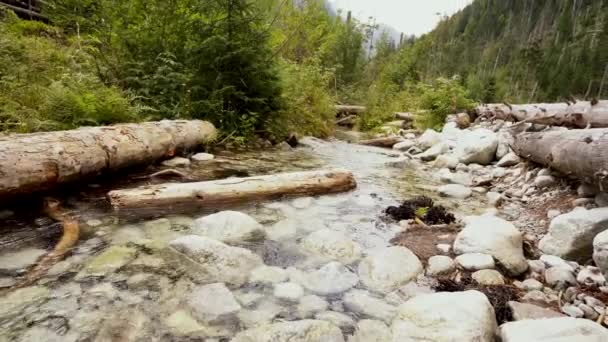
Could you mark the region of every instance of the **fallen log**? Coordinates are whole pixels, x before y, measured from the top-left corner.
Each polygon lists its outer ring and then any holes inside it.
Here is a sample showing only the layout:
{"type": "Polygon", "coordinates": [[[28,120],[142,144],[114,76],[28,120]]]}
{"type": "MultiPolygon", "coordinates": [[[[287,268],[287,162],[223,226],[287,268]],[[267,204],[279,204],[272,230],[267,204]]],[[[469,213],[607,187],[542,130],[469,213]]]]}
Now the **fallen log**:
{"type": "Polygon", "coordinates": [[[403,138],[399,136],[388,136],[390,137],[385,137],[359,141],[358,144],[369,146],[373,146],[387,148],[391,148],[396,144],[403,141],[403,138]]]}
{"type": "Polygon", "coordinates": [[[349,114],[358,114],[362,113],[366,111],[366,107],[362,106],[350,105],[336,105],[335,108],[337,113],[340,114],[344,115],[349,114]]]}
{"type": "Polygon", "coordinates": [[[520,122],[524,121],[528,123],[556,126],[562,126],[574,128],[583,128],[588,127],[599,128],[608,127],[608,100],[591,102],[587,101],[581,101],[574,103],[531,104],[521,105],[499,104],[488,104],[480,106],[476,108],[477,115],[481,118],[490,119],[498,119],[507,121],[520,122]]]}
{"type": "Polygon", "coordinates": [[[336,125],[352,127],[356,122],[357,116],[355,115],[348,115],[348,116],[341,118],[336,121],[336,125]]]}
{"type": "Polygon", "coordinates": [[[188,183],[170,183],[146,186],[130,189],[113,190],[108,193],[108,197],[113,208],[118,209],[141,208],[188,205],[195,205],[201,207],[214,207],[248,201],[266,200],[283,196],[307,196],[348,191],[356,187],[356,182],[352,173],[344,170],[328,170],[288,173],[241,178],[233,178],[211,181],[188,183]]]}
{"type": "Polygon", "coordinates": [[[396,112],[395,114],[395,118],[399,120],[402,120],[406,122],[410,122],[414,121],[414,114],[406,112],[396,112]]]}
{"type": "Polygon", "coordinates": [[[608,129],[601,129],[568,130],[530,133],[521,133],[515,136],[511,146],[515,153],[522,157],[577,178],[586,183],[595,184],[605,190],[608,189],[608,129]]]}
{"type": "Polygon", "coordinates": [[[104,127],[87,127],[74,130],[42,133],[9,135],[0,137],[0,200],[11,196],[50,189],[59,184],[76,181],[108,171],[113,171],[128,167],[153,163],[158,160],[172,156],[178,152],[196,148],[200,145],[215,140],[216,130],[212,124],[202,121],[163,121],[134,124],[126,124],[104,127]]]}

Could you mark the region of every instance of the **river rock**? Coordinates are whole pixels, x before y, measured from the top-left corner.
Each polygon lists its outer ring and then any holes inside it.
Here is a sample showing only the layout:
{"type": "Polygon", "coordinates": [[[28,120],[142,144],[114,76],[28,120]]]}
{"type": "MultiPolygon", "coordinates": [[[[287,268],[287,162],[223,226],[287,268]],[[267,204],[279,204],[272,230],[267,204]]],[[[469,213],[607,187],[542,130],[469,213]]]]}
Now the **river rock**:
{"type": "Polygon", "coordinates": [[[195,287],[188,296],[186,302],[192,311],[193,315],[199,320],[205,322],[212,322],[217,321],[237,313],[241,308],[231,292],[223,283],[214,283],[195,287]]]}
{"type": "Polygon", "coordinates": [[[402,151],[407,151],[411,148],[415,146],[416,144],[414,141],[410,140],[405,140],[403,141],[398,143],[393,146],[394,151],[395,150],[402,151]]]}
{"type": "Polygon", "coordinates": [[[595,202],[598,207],[608,207],[608,193],[604,192],[601,192],[595,196],[595,202]]]}
{"type": "Polygon", "coordinates": [[[564,315],[558,312],[535,305],[527,303],[522,303],[514,301],[509,301],[508,306],[512,313],[514,321],[518,321],[530,319],[539,319],[560,317],[564,317],[564,315]]]}
{"type": "Polygon", "coordinates": [[[185,167],[190,165],[190,160],[186,158],[180,157],[176,157],[164,161],[160,164],[166,167],[172,167],[170,168],[179,167],[185,167]]]}
{"type": "Polygon", "coordinates": [[[584,312],[576,306],[572,305],[566,305],[561,308],[562,312],[571,317],[576,318],[580,318],[584,317],[584,312]]]}
{"type": "Polygon", "coordinates": [[[356,323],[351,317],[343,313],[334,311],[326,311],[315,314],[315,319],[329,322],[343,330],[350,331],[354,329],[356,323]]]}
{"type": "Polygon", "coordinates": [[[509,152],[508,154],[503,157],[498,161],[496,165],[500,167],[508,167],[517,165],[521,160],[519,156],[512,152],[509,152]]]}
{"type": "Polygon", "coordinates": [[[135,259],[137,255],[137,250],[129,247],[119,246],[112,246],[93,258],[77,276],[77,279],[82,279],[86,277],[99,277],[108,275],[116,271],[135,259]]]}
{"type": "Polygon", "coordinates": [[[308,290],[319,295],[336,295],[344,292],[355,286],[359,281],[359,277],[348,269],[342,264],[338,262],[330,262],[319,269],[312,272],[306,272],[293,268],[288,269],[290,276],[290,281],[297,283],[301,285],[308,290]]]}
{"type": "Polygon", "coordinates": [[[299,303],[297,306],[297,316],[300,318],[308,318],[312,316],[318,312],[326,311],[330,304],[324,299],[318,296],[314,295],[306,295],[301,298],[299,303]]]}
{"type": "Polygon", "coordinates": [[[297,221],[292,219],[284,219],[270,226],[265,228],[265,232],[268,239],[275,241],[280,241],[289,240],[293,238],[297,235],[297,221]]]}
{"type": "Polygon", "coordinates": [[[498,137],[495,133],[487,129],[477,129],[461,136],[458,142],[454,153],[461,163],[468,164],[475,163],[483,165],[487,165],[493,161],[495,157],[498,145],[498,137]]]}
{"type": "Polygon", "coordinates": [[[425,150],[441,142],[442,138],[441,134],[431,129],[427,129],[417,140],[417,143],[419,147],[425,150]]]}
{"type": "Polygon", "coordinates": [[[266,284],[275,284],[283,282],[287,280],[289,276],[287,271],[279,267],[276,267],[263,265],[252,270],[249,278],[249,282],[255,284],[255,283],[266,284]]]}
{"type": "Polygon", "coordinates": [[[245,241],[253,241],[263,239],[265,235],[263,228],[257,221],[248,215],[237,211],[223,211],[194,220],[192,234],[204,236],[227,243],[237,243],[245,241]]]}
{"type": "Polygon", "coordinates": [[[599,342],[608,340],[608,330],[596,323],[585,319],[577,319],[569,317],[564,317],[560,318],[552,318],[532,320],[533,319],[506,323],[500,326],[499,333],[502,342],[520,342],[524,341],[545,342],[599,342]]]}
{"type": "Polygon", "coordinates": [[[492,255],[508,271],[510,275],[520,275],[528,269],[528,264],[523,254],[523,235],[514,225],[504,220],[494,216],[485,215],[471,218],[464,228],[457,236],[453,245],[454,252],[457,254],[474,253],[482,253],[492,255]]]}
{"type": "Polygon", "coordinates": [[[33,264],[35,264],[38,259],[47,253],[47,251],[43,249],[34,248],[26,248],[15,251],[0,253],[0,275],[9,275],[7,276],[16,275],[24,271],[33,264]]]}
{"type": "Polygon", "coordinates": [[[134,342],[138,341],[146,335],[146,331],[145,327],[151,320],[142,312],[135,309],[129,309],[127,310],[120,310],[110,313],[110,315],[105,317],[100,329],[95,338],[95,342],[108,342],[113,341],[130,342],[134,342]]]}
{"type": "Polygon", "coordinates": [[[608,229],[595,237],[593,241],[593,259],[595,263],[600,269],[604,276],[608,278],[608,229]]]}
{"type": "Polygon", "coordinates": [[[564,289],[569,286],[576,285],[576,280],[572,272],[566,268],[558,267],[551,267],[545,271],[545,281],[549,286],[564,289]]]}
{"type": "Polygon", "coordinates": [[[494,207],[498,207],[502,202],[503,198],[501,194],[496,192],[489,192],[485,194],[489,204],[494,207]]]}
{"type": "Polygon", "coordinates": [[[592,257],[593,247],[593,241],[596,235],[608,229],[608,208],[602,208],[587,210],[583,208],[579,208],[569,213],[558,216],[551,221],[548,232],[540,241],[539,246],[540,250],[546,254],[555,255],[570,260],[577,260],[583,262],[592,257]]]}
{"type": "Polygon", "coordinates": [[[47,300],[50,294],[48,288],[37,286],[32,287],[27,287],[18,289],[8,293],[0,297],[0,326],[18,316],[22,314],[27,310],[31,312],[37,310],[40,305],[47,300]]]}
{"type": "Polygon", "coordinates": [[[569,263],[563,259],[557,256],[544,254],[546,255],[541,256],[539,260],[543,262],[546,267],[546,268],[553,267],[561,267],[570,270],[571,272],[575,272],[575,268],[569,263]]]}
{"type": "Polygon", "coordinates": [[[397,315],[392,324],[392,341],[396,342],[403,341],[428,341],[441,342],[464,341],[493,342],[497,324],[493,308],[485,295],[477,291],[467,291],[450,293],[446,292],[419,296],[411,299],[399,307],[397,315]]]}
{"type": "Polygon", "coordinates": [[[367,287],[375,291],[382,292],[390,292],[407,283],[415,278],[424,271],[423,267],[418,257],[407,248],[399,246],[393,246],[374,251],[360,262],[358,272],[362,283],[367,287]]]}
{"type": "Polygon", "coordinates": [[[281,299],[286,301],[297,302],[304,294],[304,290],[301,285],[291,282],[284,283],[280,283],[275,285],[273,294],[276,298],[281,299]]]}
{"type": "Polygon", "coordinates": [[[329,260],[334,260],[345,264],[349,264],[361,258],[361,248],[359,244],[346,237],[345,235],[339,232],[328,229],[322,229],[312,233],[302,240],[301,246],[306,250],[329,260]]]}
{"type": "Polygon", "coordinates": [[[446,183],[453,184],[458,184],[466,186],[470,186],[472,184],[472,180],[471,176],[467,173],[459,172],[452,173],[449,169],[445,168],[439,171],[438,174],[441,181],[446,183]]]}
{"type": "Polygon", "coordinates": [[[355,313],[362,316],[380,320],[389,323],[396,314],[397,308],[367,291],[358,289],[352,289],[344,294],[343,301],[346,308],[355,313]]]}
{"type": "Polygon", "coordinates": [[[428,149],[424,152],[415,156],[418,158],[422,160],[423,161],[432,161],[442,154],[447,152],[449,150],[448,146],[444,143],[440,142],[428,149]]]}
{"type": "Polygon", "coordinates": [[[348,341],[351,342],[383,342],[390,341],[391,337],[390,331],[388,327],[384,322],[375,320],[369,320],[365,319],[358,322],[356,330],[354,334],[348,341]]]}
{"type": "Polygon", "coordinates": [[[527,291],[541,291],[544,287],[544,285],[539,281],[535,279],[530,278],[525,280],[521,283],[521,288],[527,291]]]}
{"type": "Polygon", "coordinates": [[[495,264],[494,260],[491,255],[480,253],[466,253],[459,256],[455,259],[457,263],[462,269],[470,271],[474,271],[486,269],[495,269],[495,264]]]}
{"type": "Polygon", "coordinates": [[[606,285],[606,278],[598,267],[590,266],[586,266],[581,269],[577,276],[577,282],[580,284],[591,287],[598,287],[606,285]]]}
{"type": "Polygon", "coordinates": [[[194,161],[197,162],[201,162],[213,160],[216,157],[212,154],[206,153],[196,153],[190,158],[194,161]]]}
{"type": "Polygon", "coordinates": [[[542,189],[553,185],[556,184],[556,178],[550,175],[544,175],[542,176],[537,176],[535,180],[534,181],[534,185],[538,188],[542,189]]]}
{"type": "Polygon", "coordinates": [[[447,154],[442,154],[435,159],[434,166],[438,168],[445,168],[454,169],[458,166],[459,162],[457,158],[455,156],[447,154]]]}
{"type": "Polygon", "coordinates": [[[341,330],[330,322],[315,320],[301,320],[297,321],[283,322],[264,325],[259,327],[243,331],[237,334],[230,342],[273,342],[278,341],[301,342],[345,342],[341,330]]]}
{"type": "Polygon", "coordinates": [[[469,198],[472,194],[472,190],[464,185],[458,184],[449,184],[441,186],[437,189],[441,196],[454,198],[461,199],[469,198]]]}
{"type": "Polygon", "coordinates": [[[429,276],[435,276],[443,274],[451,273],[455,268],[455,264],[451,257],[446,256],[439,255],[430,257],[428,261],[427,266],[426,274],[429,276]]]}
{"type": "Polygon", "coordinates": [[[184,267],[191,278],[197,282],[202,283],[224,282],[233,286],[241,286],[248,280],[250,271],[263,264],[262,259],[257,255],[246,249],[242,248],[229,246],[221,242],[208,238],[195,235],[191,235],[178,238],[170,243],[170,247],[166,251],[167,256],[173,261],[177,267],[184,267]]]}
{"type": "Polygon", "coordinates": [[[71,332],[66,333],[61,335],[57,332],[51,329],[40,326],[34,326],[26,331],[21,337],[18,341],[23,342],[35,342],[39,341],[50,342],[76,342],[79,338],[78,334],[71,332]]]}
{"type": "Polygon", "coordinates": [[[208,328],[202,325],[185,310],[178,310],[173,313],[164,320],[164,324],[168,327],[173,334],[182,337],[192,337],[190,338],[208,336],[208,328]]]}
{"type": "Polygon", "coordinates": [[[474,272],[472,275],[473,280],[475,280],[478,284],[483,285],[489,286],[494,285],[505,285],[505,280],[501,273],[495,270],[489,269],[484,269],[474,272]]]}

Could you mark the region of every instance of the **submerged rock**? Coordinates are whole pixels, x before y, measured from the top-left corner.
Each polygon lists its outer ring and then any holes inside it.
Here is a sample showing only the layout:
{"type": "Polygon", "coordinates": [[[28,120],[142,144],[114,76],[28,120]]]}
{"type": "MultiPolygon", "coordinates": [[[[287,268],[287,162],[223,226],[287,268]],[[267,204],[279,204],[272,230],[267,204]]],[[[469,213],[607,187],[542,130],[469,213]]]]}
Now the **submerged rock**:
{"type": "Polygon", "coordinates": [[[192,156],[191,159],[196,162],[200,162],[213,160],[216,157],[212,154],[206,153],[197,153],[192,156]]]}
{"type": "Polygon", "coordinates": [[[546,254],[555,255],[568,260],[575,260],[583,262],[592,257],[593,247],[593,241],[596,235],[608,229],[608,208],[601,208],[588,210],[581,208],[568,213],[558,216],[551,221],[548,232],[539,242],[539,247],[542,252],[546,254]]]}
{"type": "Polygon", "coordinates": [[[263,228],[255,219],[243,213],[234,211],[223,211],[200,218],[194,221],[192,232],[194,234],[204,236],[227,243],[237,243],[245,241],[251,241],[263,239],[265,235],[263,228]]]}
{"type": "Polygon", "coordinates": [[[389,304],[382,299],[375,296],[368,291],[357,289],[353,289],[344,294],[343,301],[346,308],[355,313],[362,316],[380,320],[389,323],[395,315],[397,310],[395,306],[389,304]]]}
{"type": "Polygon", "coordinates": [[[273,294],[276,298],[281,299],[286,301],[297,302],[304,294],[304,290],[301,285],[291,282],[284,283],[280,283],[275,285],[273,294]]]}
{"type": "Polygon", "coordinates": [[[191,163],[189,159],[181,157],[176,157],[164,161],[160,164],[166,167],[185,167],[190,165],[191,163]]]}
{"type": "Polygon", "coordinates": [[[499,335],[503,342],[520,342],[524,341],[547,342],[599,342],[608,340],[608,330],[598,324],[586,319],[578,319],[567,317],[562,318],[532,319],[506,323],[500,326],[499,335]]]}
{"type": "Polygon", "coordinates": [[[337,262],[330,262],[319,269],[312,272],[305,272],[292,268],[287,270],[290,272],[290,280],[301,285],[308,290],[319,295],[336,295],[344,292],[355,286],[359,281],[359,277],[346,268],[345,266],[337,262]]]}
{"type": "Polygon", "coordinates": [[[15,275],[24,271],[33,264],[35,264],[38,259],[47,253],[46,250],[34,248],[25,248],[17,251],[5,252],[0,255],[0,275],[15,275]]]}
{"type": "Polygon", "coordinates": [[[50,294],[49,290],[44,287],[35,286],[33,287],[27,287],[15,290],[1,297],[0,298],[0,326],[7,322],[24,313],[25,310],[29,310],[28,308],[35,310],[45,301],[47,300],[50,294]]]}
{"type": "Polygon", "coordinates": [[[274,284],[283,282],[287,280],[289,276],[286,270],[279,267],[267,266],[263,265],[252,270],[249,279],[249,283],[274,284]]]}
{"type": "Polygon", "coordinates": [[[322,229],[312,233],[302,240],[301,246],[305,249],[327,259],[338,261],[345,264],[352,263],[361,258],[361,248],[359,244],[349,239],[342,233],[328,229],[322,229]]]}
{"type": "Polygon", "coordinates": [[[204,237],[193,235],[178,238],[170,243],[170,248],[166,248],[166,256],[173,261],[175,266],[184,268],[190,277],[197,282],[202,283],[224,282],[233,286],[241,286],[248,280],[250,271],[263,264],[262,259],[248,250],[243,248],[229,246],[221,242],[204,237]]]}
{"type": "Polygon", "coordinates": [[[484,216],[472,217],[463,230],[456,237],[453,247],[456,254],[475,253],[482,253],[492,255],[510,274],[515,276],[524,273],[528,268],[528,264],[523,254],[523,235],[514,225],[502,219],[492,216],[484,216]]]}
{"type": "Polygon", "coordinates": [[[356,330],[353,336],[347,341],[352,342],[383,342],[390,341],[391,333],[387,325],[383,322],[375,320],[371,320],[363,319],[365,320],[360,320],[357,324],[356,330]]]}
{"type": "Polygon", "coordinates": [[[187,304],[191,309],[195,317],[201,321],[209,323],[220,320],[229,316],[237,313],[241,308],[231,292],[223,283],[215,283],[202,286],[198,286],[194,288],[187,298],[187,304]]]}
{"type": "Polygon", "coordinates": [[[362,283],[367,287],[375,291],[382,292],[391,292],[414,279],[424,271],[423,267],[418,257],[407,248],[399,246],[394,246],[381,249],[373,252],[362,260],[359,265],[358,273],[362,283]]]}
{"type": "Polygon", "coordinates": [[[472,194],[472,190],[470,188],[460,184],[449,184],[441,186],[437,189],[441,196],[454,198],[461,199],[469,198],[472,194]]]}
{"type": "Polygon", "coordinates": [[[276,323],[265,325],[255,328],[246,330],[238,333],[231,342],[273,342],[278,341],[301,342],[345,342],[341,330],[330,322],[315,320],[302,320],[296,321],[276,323]]]}
{"type": "Polygon", "coordinates": [[[314,295],[308,295],[301,298],[299,303],[297,307],[297,316],[300,318],[307,318],[312,317],[315,313],[319,312],[326,311],[330,304],[324,299],[318,296],[314,295]]]}
{"type": "Polygon", "coordinates": [[[118,311],[110,315],[105,318],[99,331],[96,336],[95,341],[103,342],[110,341],[133,342],[137,341],[144,336],[146,336],[146,331],[145,327],[150,321],[148,317],[142,312],[131,308],[130,310],[118,311]]]}
{"type": "Polygon", "coordinates": [[[497,325],[494,310],[485,295],[477,291],[447,293],[447,292],[418,296],[408,301],[399,307],[397,315],[393,321],[391,328],[393,336],[391,340],[395,342],[404,341],[428,341],[441,342],[464,341],[493,342],[497,325]]]}
{"type": "Polygon", "coordinates": [[[97,277],[105,276],[114,272],[135,259],[137,255],[137,250],[129,247],[119,246],[111,246],[100,254],[94,257],[77,276],[78,279],[92,276],[97,277]]]}

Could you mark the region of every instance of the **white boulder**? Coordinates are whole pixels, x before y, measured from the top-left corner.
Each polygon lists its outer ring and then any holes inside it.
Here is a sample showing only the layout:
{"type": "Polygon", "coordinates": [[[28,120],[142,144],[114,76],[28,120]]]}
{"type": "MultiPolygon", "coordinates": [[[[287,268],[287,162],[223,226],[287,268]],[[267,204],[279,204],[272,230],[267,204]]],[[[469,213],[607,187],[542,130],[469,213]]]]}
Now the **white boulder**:
{"type": "Polygon", "coordinates": [[[424,269],[418,257],[407,248],[399,246],[393,246],[374,251],[360,262],[358,272],[361,281],[364,285],[372,290],[380,292],[390,292],[409,282],[418,276],[424,269]]]}
{"type": "Polygon", "coordinates": [[[466,253],[461,255],[460,255],[455,259],[459,267],[465,270],[471,271],[475,271],[487,269],[495,269],[495,263],[493,258],[491,255],[480,253],[466,253]]]}
{"type": "Polygon", "coordinates": [[[318,295],[336,295],[347,291],[359,283],[359,277],[348,269],[343,264],[336,262],[330,262],[319,269],[311,272],[306,272],[293,268],[288,269],[290,276],[290,281],[297,283],[301,285],[308,290],[318,295]]]}
{"type": "Polygon", "coordinates": [[[431,129],[427,129],[418,139],[417,142],[419,147],[424,150],[430,148],[440,142],[441,142],[441,134],[431,129]]]}
{"type": "Polygon", "coordinates": [[[216,157],[212,154],[206,153],[195,153],[191,158],[193,161],[200,162],[213,160],[216,157]]]}
{"type": "Polygon", "coordinates": [[[456,266],[454,262],[451,257],[440,255],[436,255],[438,256],[433,256],[428,259],[426,274],[430,276],[435,276],[452,272],[456,266]]]}
{"type": "Polygon", "coordinates": [[[567,317],[560,318],[532,319],[506,323],[500,326],[499,333],[502,342],[595,342],[608,341],[608,330],[600,325],[592,321],[584,319],[578,319],[567,317]]]}
{"type": "Polygon", "coordinates": [[[301,245],[304,249],[326,259],[338,261],[344,264],[350,264],[361,258],[361,248],[359,244],[348,238],[342,233],[328,229],[322,229],[312,233],[302,240],[301,245]]]}
{"type": "Polygon", "coordinates": [[[475,163],[483,165],[489,164],[494,160],[498,145],[498,137],[493,131],[486,129],[477,129],[461,136],[456,146],[454,153],[458,158],[461,163],[468,164],[475,163]]]}
{"type": "Polygon", "coordinates": [[[188,296],[187,303],[195,317],[200,320],[206,322],[213,322],[234,314],[238,312],[241,308],[231,292],[223,283],[215,283],[202,286],[196,286],[188,296]]]}
{"type": "Polygon", "coordinates": [[[343,299],[344,304],[347,309],[359,315],[376,319],[386,322],[390,322],[395,315],[397,308],[367,291],[358,289],[352,289],[345,293],[343,299]]]}

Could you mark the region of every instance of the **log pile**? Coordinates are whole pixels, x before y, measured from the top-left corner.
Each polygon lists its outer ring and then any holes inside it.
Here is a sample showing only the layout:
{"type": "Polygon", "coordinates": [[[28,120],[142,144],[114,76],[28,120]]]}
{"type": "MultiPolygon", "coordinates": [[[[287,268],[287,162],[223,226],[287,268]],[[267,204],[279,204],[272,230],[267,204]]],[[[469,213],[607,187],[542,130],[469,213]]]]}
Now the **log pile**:
{"type": "Polygon", "coordinates": [[[162,121],[133,124],[127,124],[104,127],[86,127],[75,130],[27,134],[8,135],[0,137],[0,199],[50,189],[57,185],[80,180],[106,172],[141,165],[151,164],[161,159],[170,157],[182,151],[195,149],[201,145],[213,141],[216,136],[216,130],[212,124],[202,121],[162,121]]]}

